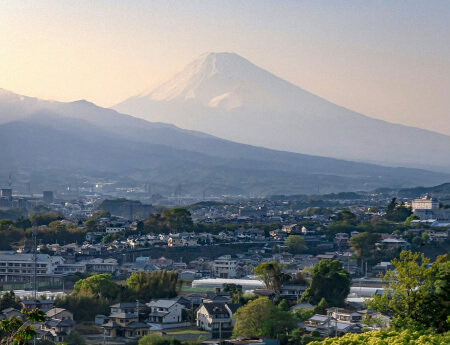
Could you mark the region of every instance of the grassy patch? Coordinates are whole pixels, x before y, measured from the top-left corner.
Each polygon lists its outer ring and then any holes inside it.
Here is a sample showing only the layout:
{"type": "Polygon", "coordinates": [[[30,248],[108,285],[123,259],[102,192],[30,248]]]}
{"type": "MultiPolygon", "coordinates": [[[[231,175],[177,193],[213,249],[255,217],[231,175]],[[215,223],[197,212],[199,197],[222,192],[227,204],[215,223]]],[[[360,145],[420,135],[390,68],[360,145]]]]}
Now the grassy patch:
{"type": "Polygon", "coordinates": [[[189,334],[199,334],[197,335],[205,334],[209,334],[209,332],[200,330],[194,327],[189,327],[185,328],[181,328],[165,330],[164,332],[168,335],[172,335],[189,334]]]}

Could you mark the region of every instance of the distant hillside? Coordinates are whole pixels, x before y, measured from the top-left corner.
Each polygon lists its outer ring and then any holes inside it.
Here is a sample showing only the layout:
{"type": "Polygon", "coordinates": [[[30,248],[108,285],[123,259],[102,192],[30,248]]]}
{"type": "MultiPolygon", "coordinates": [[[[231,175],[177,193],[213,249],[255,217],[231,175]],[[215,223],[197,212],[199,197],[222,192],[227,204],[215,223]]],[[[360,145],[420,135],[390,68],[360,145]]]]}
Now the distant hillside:
{"type": "Polygon", "coordinates": [[[9,172],[32,181],[35,188],[56,188],[86,181],[85,176],[94,176],[98,179],[120,181],[121,186],[151,184],[154,192],[173,193],[176,186],[181,185],[183,192],[193,195],[223,195],[264,196],[274,194],[314,194],[319,186],[322,193],[336,193],[344,191],[371,190],[382,187],[401,188],[413,185],[434,185],[450,181],[450,175],[423,170],[403,168],[390,168],[376,165],[273,150],[232,142],[194,131],[183,130],[172,125],[153,123],[97,106],[85,101],[67,103],[43,101],[2,91],[0,97],[0,185],[6,185],[9,172]]]}
{"type": "Polygon", "coordinates": [[[422,195],[427,193],[432,196],[437,198],[442,201],[450,201],[450,183],[447,183],[432,187],[419,187],[403,189],[400,189],[398,193],[399,197],[408,198],[416,198],[422,195]]]}

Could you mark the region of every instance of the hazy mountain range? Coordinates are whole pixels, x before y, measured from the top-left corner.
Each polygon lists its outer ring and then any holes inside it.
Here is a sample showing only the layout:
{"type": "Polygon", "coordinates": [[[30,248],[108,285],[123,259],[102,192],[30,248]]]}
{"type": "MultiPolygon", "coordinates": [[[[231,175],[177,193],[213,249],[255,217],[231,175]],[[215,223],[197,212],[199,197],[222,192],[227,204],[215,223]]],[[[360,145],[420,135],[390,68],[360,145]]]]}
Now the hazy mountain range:
{"type": "Polygon", "coordinates": [[[238,142],[280,150],[396,166],[419,167],[450,172],[450,136],[412,127],[405,126],[371,118],[339,106],[306,91],[260,68],[235,53],[209,53],[200,57],[170,79],[150,91],[128,99],[113,107],[120,112],[137,116],[152,121],[171,123],[183,128],[196,130],[238,142]]]}
{"type": "Polygon", "coordinates": [[[355,190],[370,190],[380,187],[405,187],[421,185],[433,185],[449,181],[450,175],[417,169],[393,168],[273,150],[236,143],[191,130],[184,130],[168,124],[153,123],[98,106],[86,101],[79,101],[67,103],[41,100],[16,94],[0,89],[0,185],[5,186],[8,173],[39,176],[41,185],[52,186],[56,181],[68,183],[87,175],[104,176],[127,182],[148,183],[162,191],[173,191],[176,185],[180,184],[185,192],[210,195],[227,194],[253,195],[316,193],[319,186],[322,193],[355,190]]]}

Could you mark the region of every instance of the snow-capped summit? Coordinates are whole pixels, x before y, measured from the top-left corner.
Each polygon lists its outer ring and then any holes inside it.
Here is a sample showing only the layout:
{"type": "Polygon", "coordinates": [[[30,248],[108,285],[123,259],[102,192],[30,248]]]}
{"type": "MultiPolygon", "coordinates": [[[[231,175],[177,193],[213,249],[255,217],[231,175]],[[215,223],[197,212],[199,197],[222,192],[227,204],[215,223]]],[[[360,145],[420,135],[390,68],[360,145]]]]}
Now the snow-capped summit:
{"type": "Polygon", "coordinates": [[[289,105],[285,102],[294,89],[300,90],[293,85],[260,68],[244,58],[234,53],[222,52],[220,53],[208,53],[204,54],[189,64],[181,71],[149,92],[144,93],[135,98],[142,100],[146,99],[152,101],[183,101],[207,107],[229,110],[245,106],[258,109],[264,109],[289,105]]]}

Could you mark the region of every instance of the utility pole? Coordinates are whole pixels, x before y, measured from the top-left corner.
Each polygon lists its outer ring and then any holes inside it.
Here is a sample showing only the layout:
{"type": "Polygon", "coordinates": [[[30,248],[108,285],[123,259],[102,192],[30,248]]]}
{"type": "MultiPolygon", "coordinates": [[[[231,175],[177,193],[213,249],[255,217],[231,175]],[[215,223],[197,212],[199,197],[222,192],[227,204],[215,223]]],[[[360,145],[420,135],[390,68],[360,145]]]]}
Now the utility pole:
{"type": "Polygon", "coordinates": [[[338,335],[337,319],[337,316],[338,310],[339,309],[335,308],[335,337],[339,336],[338,335]]]}
{"type": "Polygon", "coordinates": [[[138,319],[139,322],[139,300],[136,300],[136,315],[138,319]]]}
{"type": "Polygon", "coordinates": [[[33,253],[33,295],[34,299],[37,299],[37,226],[35,226],[37,225],[33,226],[33,244],[34,248],[33,253]]]}

